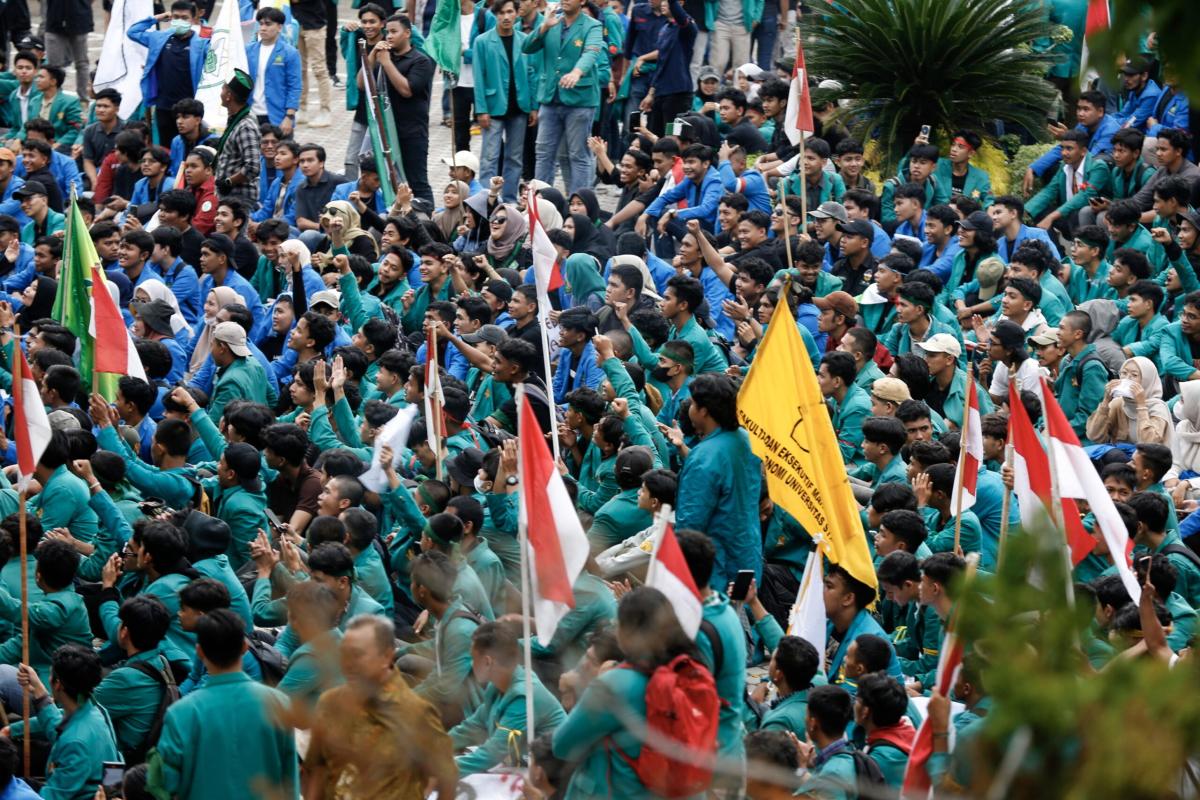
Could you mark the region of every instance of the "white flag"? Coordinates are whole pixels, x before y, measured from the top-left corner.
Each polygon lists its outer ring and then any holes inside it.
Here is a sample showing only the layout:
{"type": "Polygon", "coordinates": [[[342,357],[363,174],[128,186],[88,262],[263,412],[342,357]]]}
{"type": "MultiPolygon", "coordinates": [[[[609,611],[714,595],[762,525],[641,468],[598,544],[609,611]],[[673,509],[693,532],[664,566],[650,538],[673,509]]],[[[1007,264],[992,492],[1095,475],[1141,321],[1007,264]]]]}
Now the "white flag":
{"type": "Polygon", "coordinates": [[[212,29],[209,52],[204,65],[196,95],[205,107],[204,121],[213,129],[223,129],[227,121],[227,113],[220,100],[221,89],[233,76],[235,68],[248,72],[248,65],[242,33],[240,12],[237,0],[224,0],[212,29]]]}
{"type": "Polygon", "coordinates": [[[823,597],[822,553],[818,542],[808,557],[795,604],[789,616],[788,635],[795,635],[807,641],[816,648],[821,671],[825,670],[825,660],[827,621],[823,597]]]}
{"type": "Polygon", "coordinates": [[[126,33],[132,24],[153,15],[153,0],[115,0],[112,7],[110,21],[105,34],[93,84],[96,92],[110,87],[120,92],[122,99],[118,115],[123,119],[128,119],[142,102],[141,80],[147,57],[147,48],[131,39],[126,33]]]}

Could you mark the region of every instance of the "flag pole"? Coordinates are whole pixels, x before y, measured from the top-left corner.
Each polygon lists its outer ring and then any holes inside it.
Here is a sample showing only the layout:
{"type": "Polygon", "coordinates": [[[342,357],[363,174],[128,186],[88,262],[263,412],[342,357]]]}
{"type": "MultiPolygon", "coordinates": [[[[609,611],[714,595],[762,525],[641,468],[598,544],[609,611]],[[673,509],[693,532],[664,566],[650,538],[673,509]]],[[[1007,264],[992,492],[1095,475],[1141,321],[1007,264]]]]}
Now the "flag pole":
{"type": "MultiPolygon", "coordinates": [[[[549,405],[553,408],[555,401],[551,379],[552,373],[551,369],[550,348],[547,328],[549,321],[549,309],[542,309],[542,299],[539,297],[539,309],[538,313],[540,333],[542,342],[542,353],[546,387],[549,405]]],[[[550,440],[552,447],[552,452],[556,465],[561,459],[560,445],[557,428],[550,432],[550,440]]],[[[551,418],[551,425],[555,424],[552,413],[551,418]]]]}
{"type": "MultiPolygon", "coordinates": [[[[1009,528],[1009,517],[1011,508],[1012,488],[1006,487],[1002,502],[1002,513],[997,554],[997,571],[999,570],[1003,555],[1009,528]]],[[[1011,472],[1014,462],[1014,447],[1011,441],[1006,444],[1005,451],[1005,464],[1011,472]]]]}
{"type": "MultiPolygon", "coordinates": [[[[518,532],[520,551],[520,562],[523,630],[523,655],[524,659],[526,706],[526,751],[530,754],[535,733],[535,718],[533,680],[531,618],[532,614],[531,599],[531,578],[529,558],[528,517],[524,502],[526,489],[522,455],[518,450],[518,491],[519,495],[518,532]]],[[[516,383],[515,406],[517,412],[518,442],[519,449],[522,404],[526,401],[524,383],[516,383]]]]}
{"type": "MultiPolygon", "coordinates": [[[[21,600],[21,621],[22,643],[21,664],[26,665],[30,664],[30,636],[28,574],[27,511],[26,506],[28,490],[28,479],[22,475],[19,479],[19,505],[18,509],[21,600]]],[[[27,778],[31,773],[31,733],[30,728],[31,706],[31,688],[27,686],[22,689],[22,715],[24,730],[22,745],[24,774],[27,778]]],[[[16,374],[13,383],[14,405],[23,403],[24,375],[18,360],[15,370],[16,374]]],[[[15,322],[13,337],[14,355],[20,357],[20,324],[15,322]]]]}
{"type": "MultiPolygon", "coordinates": [[[[801,127],[799,131],[800,137],[799,145],[798,166],[800,172],[802,227],[807,225],[807,176],[804,167],[805,139],[805,132],[801,127]]],[[[802,37],[800,25],[801,14],[798,8],[796,21],[795,40],[798,48],[802,37]]],[[[796,78],[805,81],[805,86],[801,86],[801,93],[806,89],[808,77],[806,69],[803,74],[796,78]]],[[[785,205],[785,221],[787,210],[785,205]]]]}
{"type": "MultiPolygon", "coordinates": [[[[435,459],[435,470],[436,478],[440,481],[444,479],[443,453],[445,428],[444,395],[439,400],[436,424],[432,419],[428,423],[434,426],[434,438],[436,445],[434,449],[435,459]]],[[[426,365],[427,370],[433,368],[435,377],[440,366],[437,345],[437,330],[435,326],[431,331],[426,365]]],[[[441,390],[440,376],[438,380],[439,394],[441,390]]]]}
{"type": "MultiPolygon", "coordinates": [[[[779,185],[780,193],[780,200],[782,207],[782,214],[784,230],[784,237],[788,270],[794,268],[795,263],[793,259],[790,239],[789,210],[787,204],[787,197],[785,181],[780,181],[779,185]]],[[[804,226],[804,218],[800,223],[804,226]]]]}
{"type": "Polygon", "coordinates": [[[960,543],[963,509],[962,502],[965,479],[966,459],[966,451],[971,407],[969,402],[964,404],[964,412],[959,442],[960,446],[955,485],[955,507],[958,511],[955,515],[954,538],[954,554],[961,554],[961,547],[960,543]]]}
{"type": "MultiPolygon", "coordinates": [[[[1066,562],[1065,587],[1069,607],[1074,608],[1074,592],[1072,578],[1072,566],[1070,549],[1066,542],[1066,529],[1062,506],[1062,500],[1057,471],[1055,452],[1055,448],[1052,441],[1048,441],[1046,448],[1051,484],[1051,507],[1049,511],[1054,524],[1063,538],[1062,547],[1063,556],[1066,562]]],[[[1041,388],[1045,390],[1044,382],[1041,388]]]]}

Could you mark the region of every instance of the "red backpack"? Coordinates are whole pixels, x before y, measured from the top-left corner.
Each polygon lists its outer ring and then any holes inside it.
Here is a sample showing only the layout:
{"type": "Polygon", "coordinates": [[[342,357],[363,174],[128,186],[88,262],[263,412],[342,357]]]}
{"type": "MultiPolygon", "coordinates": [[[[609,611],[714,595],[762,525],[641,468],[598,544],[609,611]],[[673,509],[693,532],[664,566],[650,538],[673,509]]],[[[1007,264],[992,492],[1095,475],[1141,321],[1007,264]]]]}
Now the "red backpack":
{"type": "Polygon", "coordinates": [[[712,674],[701,664],[684,655],[679,655],[666,665],[658,667],[650,676],[645,693],[647,730],[653,739],[666,738],[699,757],[699,763],[680,761],[658,750],[649,742],[643,744],[639,756],[634,760],[614,745],[613,749],[631,766],[644,786],[656,795],[666,798],[689,797],[705,791],[711,786],[717,742],[720,702],[712,674]]]}

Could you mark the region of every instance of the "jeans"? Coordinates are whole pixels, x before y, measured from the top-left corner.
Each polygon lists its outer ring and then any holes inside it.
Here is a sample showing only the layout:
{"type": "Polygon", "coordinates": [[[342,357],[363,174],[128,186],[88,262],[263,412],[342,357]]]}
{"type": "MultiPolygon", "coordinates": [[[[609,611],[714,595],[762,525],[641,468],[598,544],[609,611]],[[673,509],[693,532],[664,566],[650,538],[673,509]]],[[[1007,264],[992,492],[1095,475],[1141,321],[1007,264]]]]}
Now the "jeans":
{"type": "Polygon", "coordinates": [[[10,713],[20,714],[23,706],[23,691],[20,686],[17,679],[18,672],[16,667],[6,664],[0,664],[0,699],[6,711],[10,713]]]}
{"type": "Polygon", "coordinates": [[[501,173],[500,164],[502,143],[504,157],[503,172],[504,182],[502,197],[504,203],[516,203],[522,167],[522,156],[528,119],[527,114],[514,114],[506,118],[492,117],[489,127],[482,129],[482,139],[479,178],[481,185],[488,186],[491,177],[501,173]]]}
{"type": "Polygon", "coordinates": [[[769,16],[765,13],[751,37],[756,47],[756,62],[758,66],[769,73],[774,72],[774,54],[779,33],[778,24],[778,8],[775,7],[769,16]]]}
{"type": "Polygon", "coordinates": [[[735,69],[749,61],[751,38],[740,23],[732,24],[718,20],[715,24],[712,33],[712,53],[710,65],[723,74],[726,69],[735,69]]]}
{"type": "Polygon", "coordinates": [[[554,184],[555,162],[560,142],[566,145],[570,166],[570,174],[563,174],[568,193],[590,186],[592,177],[589,173],[590,153],[586,144],[596,110],[589,107],[570,107],[555,102],[542,105],[539,114],[539,127],[536,150],[536,178],[550,184],[554,184]]]}
{"type": "Polygon", "coordinates": [[[354,121],[351,127],[349,141],[344,159],[344,174],[347,181],[357,179],[359,174],[359,159],[364,149],[363,144],[367,142],[367,152],[372,151],[367,125],[354,121]]]}
{"type": "Polygon", "coordinates": [[[326,32],[324,28],[310,30],[301,30],[298,46],[302,62],[302,87],[300,109],[307,110],[310,68],[317,85],[320,109],[323,113],[331,111],[332,87],[326,61],[325,43],[326,32]]]}
{"type": "Polygon", "coordinates": [[[89,74],[88,45],[88,34],[68,35],[52,33],[47,33],[45,38],[47,63],[66,68],[71,62],[75,65],[76,91],[79,97],[88,98],[89,74]]]}

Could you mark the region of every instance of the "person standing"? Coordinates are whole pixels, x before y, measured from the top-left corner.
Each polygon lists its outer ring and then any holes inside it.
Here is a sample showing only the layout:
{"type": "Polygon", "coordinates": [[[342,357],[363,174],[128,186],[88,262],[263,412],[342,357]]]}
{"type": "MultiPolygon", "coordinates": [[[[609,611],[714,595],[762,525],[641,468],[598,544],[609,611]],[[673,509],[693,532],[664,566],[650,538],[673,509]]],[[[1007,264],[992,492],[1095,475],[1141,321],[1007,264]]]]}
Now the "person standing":
{"type": "MultiPolygon", "coordinates": [[[[648,90],[640,105],[641,110],[649,115],[649,129],[660,135],[665,133],[666,124],[680,115],[690,111],[693,98],[694,83],[691,78],[690,63],[698,32],[696,24],[677,0],[670,0],[663,4],[668,7],[670,15],[666,22],[659,27],[655,42],[656,68],[650,76],[648,90]]],[[[749,152],[759,152],[766,147],[763,141],[763,147],[749,152]]]]}
{"type": "Polygon", "coordinates": [[[63,67],[73,63],[75,67],[76,91],[79,97],[86,97],[89,85],[88,35],[93,29],[93,16],[90,0],[45,0],[45,27],[47,64],[63,67]]]}
{"type": "Polygon", "coordinates": [[[246,47],[248,71],[254,85],[252,111],[258,122],[268,121],[279,127],[285,139],[294,133],[303,82],[301,59],[297,50],[279,35],[286,21],[285,15],[278,8],[264,7],[256,15],[259,38],[246,47]]]}
{"type": "Polygon", "coordinates": [[[705,3],[706,25],[712,33],[711,43],[712,47],[710,63],[718,72],[724,73],[727,68],[734,69],[750,61],[750,52],[753,32],[763,16],[764,0],[719,0],[713,3],[705,3]]]}
{"type": "Polygon", "coordinates": [[[429,141],[429,105],[434,67],[433,60],[412,46],[412,24],[408,17],[395,13],[386,21],[386,40],[378,43],[368,56],[367,68],[380,70],[387,83],[389,98],[395,118],[400,153],[394,155],[402,158],[405,176],[414,196],[433,203],[433,194],[427,176],[427,161],[429,141]]]}
{"type": "Polygon", "coordinates": [[[549,15],[535,33],[526,40],[522,48],[526,54],[539,54],[542,79],[539,95],[539,127],[536,151],[536,178],[553,185],[555,163],[560,144],[565,138],[571,173],[564,176],[569,194],[591,185],[593,175],[589,174],[591,161],[586,144],[593,120],[600,106],[599,72],[603,38],[601,22],[582,12],[583,0],[562,0],[560,14],[549,15]]]}
{"type": "Polygon", "coordinates": [[[360,62],[359,41],[365,42],[368,52],[384,39],[384,30],[387,13],[382,6],[372,3],[367,3],[358,9],[358,23],[350,22],[345,25],[341,33],[340,47],[346,62],[347,77],[345,85],[346,109],[354,112],[354,120],[351,127],[350,138],[344,159],[344,174],[347,180],[355,180],[358,176],[359,157],[364,151],[364,139],[369,142],[368,128],[367,105],[370,101],[364,79],[360,72],[360,62]]]}
{"type": "Polygon", "coordinates": [[[302,60],[301,74],[302,80],[300,99],[300,111],[307,112],[310,70],[317,85],[320,108],[317,116],[305,122],[310,128],[328,127],[331,123],[330,115],[332,99],[332,86],[326,56],[326,28],[329,23],[326,0],[298,0],[291,5],[292,15],[300,24],[299,52],[302,60]]]}
{"type": "Polygon", "coordinates": [[[477,83],[474,67],[474,44],[477,37],[496,26],[496,19],[485,3],[477,3],[473,0],[460,0],[459,28],[462,52],[457,84],[453,87],[453,126],[455,151],[466,151],[470,149],[470,130],[473,117],[472,110],[475,103],[475,87],[477,83]]]}
{"type": "Polygon", "coordinates": [[[128,31],[129,38],[147,48],[146,61],[141,80],[143,107],[154,109],[158,144],[174,147],[173,141],[179,133],[176,123],[175,103],[194,98],[212,40],[195,34],[191,26],[198,24],[196,5],[190,0],[174,0],[169,11],[134,23],[128,31]],[[170,28],[166,31],[156,30],[157,22],[170,19],[170,28]],[[182,75],[190,75],[190,81],[181,80],[182,75]]]}
{"type": "Polygon", "coordinates": [[[503,174],[504,182],[502,198],[505,203],[516,203],[521,172],[526,130],[537,117],[528,74],[528,57],[521,51],[527,36],[515,29],[517,14],[517,0],[496,0],[493,11],[497,20],[496,27],[479,36],[473,47],[474,101],[477,120],[483,134],[480,181],[487,186],[494,175],[503,174]],[[503,168],[500,162],[501,151],[505,154],[503,168]]]}
{"type": "Polygon", "coordinates": [[[247,73],[236,68],[232,77],[221,90],[221,101],[228,113],[228,121],[224,132],[216,144],[217,158],[214,171],[215,187],[221,199],[238,199],[252,208],[258,205],[258,176],[261,166],[260,132],[248,102],[254,91],[252,79],[247,73]]]}

